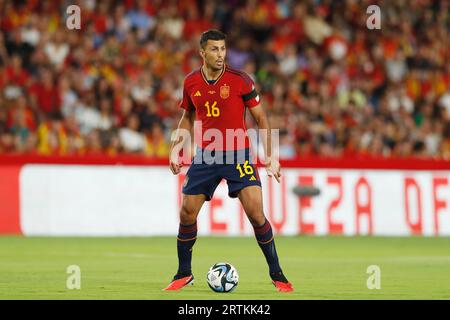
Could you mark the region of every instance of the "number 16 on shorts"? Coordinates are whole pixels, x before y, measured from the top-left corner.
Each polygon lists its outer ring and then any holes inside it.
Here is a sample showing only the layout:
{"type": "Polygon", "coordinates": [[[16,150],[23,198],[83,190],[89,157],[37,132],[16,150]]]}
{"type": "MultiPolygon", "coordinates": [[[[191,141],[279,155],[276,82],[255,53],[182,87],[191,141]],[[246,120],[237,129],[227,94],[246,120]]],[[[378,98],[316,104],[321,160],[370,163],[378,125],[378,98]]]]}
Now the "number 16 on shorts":
{"type": "Polygon", "coordinates": [[[241,167],[241,164],[237,164],[236,168],[239,172],[240,174],[240,178],[244,177],[246,175],[252,175],[254,172],[253,167],[250,165],[249,164],[247,159],[241,167]]]}

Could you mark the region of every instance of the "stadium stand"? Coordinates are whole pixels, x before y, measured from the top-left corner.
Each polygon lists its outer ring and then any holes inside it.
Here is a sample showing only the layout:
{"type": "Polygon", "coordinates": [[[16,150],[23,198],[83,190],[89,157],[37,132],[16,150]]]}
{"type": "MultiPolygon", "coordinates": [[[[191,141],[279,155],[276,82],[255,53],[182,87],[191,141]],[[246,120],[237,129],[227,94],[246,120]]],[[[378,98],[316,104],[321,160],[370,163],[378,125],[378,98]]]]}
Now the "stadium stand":
{"type": "Polygon", "coordinates": [[[256,82],[273,128],[280,128],[280,155],[283,160],[314,156],[329,158],[416,158],[450,159],[450,35],[449,2],[436,0],[352,1],[311,0],[307,1],[274,0],[256,1],[176,1],[170,0],[138,1],[44,1],[30,0],[25,1],[0,1],[0,154],[67,155],[95,155],[140,154],[147,157],[168,157],[170,132],[176,127],[184,75],[202,64],[197,50],[200,33],[209,28],[221,29],[228,34],[227,64],[247,72],[256,82]],[[66,9],[69,4],[78,4],[81,8],[81,30],[68,30],[65,25],[66,9]],[[383,12],[381,30],[370,30],[366,28],[367,8],[371,4],[379,4],[383,12]]]}

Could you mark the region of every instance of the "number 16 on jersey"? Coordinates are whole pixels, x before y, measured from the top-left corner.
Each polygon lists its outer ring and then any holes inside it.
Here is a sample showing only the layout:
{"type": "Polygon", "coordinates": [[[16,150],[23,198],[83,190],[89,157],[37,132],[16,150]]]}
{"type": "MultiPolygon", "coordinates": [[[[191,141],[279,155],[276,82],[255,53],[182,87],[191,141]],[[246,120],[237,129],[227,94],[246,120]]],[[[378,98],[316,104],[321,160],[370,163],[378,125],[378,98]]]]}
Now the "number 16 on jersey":
{"type": "Polygon", "coordinates": [[[207,117],[219,117],[220,115],[220,110],[217,106],[216,108],[217,102],[218,101],[214,101],[212,105],[210,107],[209,101],[207,101],[205,102],[205,106],[207,109],[207,117]]]}

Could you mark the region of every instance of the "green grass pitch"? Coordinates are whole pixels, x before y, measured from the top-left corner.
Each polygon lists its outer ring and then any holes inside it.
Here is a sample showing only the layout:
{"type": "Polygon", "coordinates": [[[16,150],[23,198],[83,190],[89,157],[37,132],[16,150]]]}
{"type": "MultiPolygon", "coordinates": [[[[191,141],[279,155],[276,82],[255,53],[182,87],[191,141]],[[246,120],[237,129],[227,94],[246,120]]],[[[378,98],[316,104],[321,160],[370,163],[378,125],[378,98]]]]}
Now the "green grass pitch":
{"type": "Polygon", "coordinates": [[[278,293],[269,280],[267,267],[263,256],[254,238],[250,237],[225,238],[221,237],[199,237],[195,245],[193,255],[193,270],[196,284],[177,292],[165,292],[161,291],[169,282],[176,271],[177,263],[175,237],[124,238],[91,238],[19,237],[1,236],[0,241],[0,299],[224,299],[262,299],[266,300],[281,299],[450,299],[450,238],[433,238],[411,237],[407,238],[381,237],[277,237],[276,244],[282,266],[288,278],[297,290],[293,293],[278,293]],[[206,284],[206,272],[212,264],[221,261],[229,262],[237,268],[241,279],[235,292],[222,294],[212,292],[206,284]],[[68,265],[78,265],[81,270],[81,288],[77,290],[68,290],[65,283],[70,274],[66,273],[68,265]],[[366,272],[369,265],[378,265],[381,271],[381,289],[367,289],[367,280],[371,275],[366,272]]]}

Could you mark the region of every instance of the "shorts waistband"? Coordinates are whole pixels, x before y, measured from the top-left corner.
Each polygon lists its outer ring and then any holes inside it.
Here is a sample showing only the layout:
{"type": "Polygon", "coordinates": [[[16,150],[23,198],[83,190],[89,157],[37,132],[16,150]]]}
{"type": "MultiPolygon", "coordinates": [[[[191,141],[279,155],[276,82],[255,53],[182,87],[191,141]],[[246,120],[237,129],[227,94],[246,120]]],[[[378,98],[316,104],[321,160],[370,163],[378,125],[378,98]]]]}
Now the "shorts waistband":
{"type": "Polygon", "coordinates": [[[238,150],[213,150],[203,149],[197,146],[195,157],[194,155],[193,162],[195,164],[204,164],[202,163],[211,164],[232,164],[245,163],[245,160],[252,164],[253,158],[249,148],[238,150]]]}

